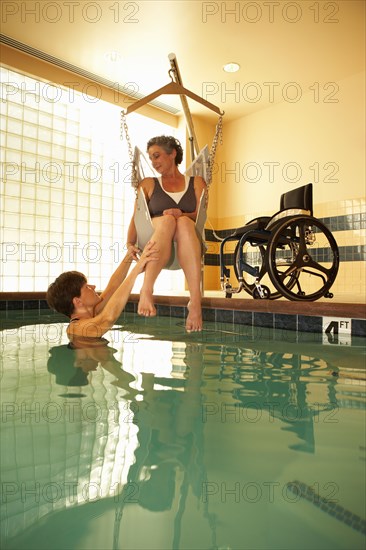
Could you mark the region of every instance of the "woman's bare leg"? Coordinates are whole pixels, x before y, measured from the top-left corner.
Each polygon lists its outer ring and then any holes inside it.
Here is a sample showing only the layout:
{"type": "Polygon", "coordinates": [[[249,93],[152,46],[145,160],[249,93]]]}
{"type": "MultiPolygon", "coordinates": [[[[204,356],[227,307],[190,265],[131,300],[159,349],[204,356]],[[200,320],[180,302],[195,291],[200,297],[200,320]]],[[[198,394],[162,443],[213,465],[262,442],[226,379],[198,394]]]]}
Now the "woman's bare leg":
{"type": "Polygon", "coordinates": [[[170,257],[173,237],[176,230],[176,221],[174,217],[169,215],[153,218],[152,222],[154,227],[154,232],[150,240],[155,242],[158,249],[159,259],[153,262],[149,262],[146,266],[143,284],[140,293],[140,297],[138,305],[138,314],[144,316],[156,316],[156,310],[153,301],[153,290],[155,281],[161,270],[164,268],[170,257]]]}
{"type": "Polygon", "coordinates": [[[179,262],[185,274],[190,294],[190,301],[188,305],[189,313],[186,322],[186,329],[189,331],[198,331],[202,330],[201,288],[200,286],[201,280],[201,244],[196,233],[194,221],[186,216],[182,216],[177,219],[177,227],[174,238],[177,243],[177,253],[179,262]]]}

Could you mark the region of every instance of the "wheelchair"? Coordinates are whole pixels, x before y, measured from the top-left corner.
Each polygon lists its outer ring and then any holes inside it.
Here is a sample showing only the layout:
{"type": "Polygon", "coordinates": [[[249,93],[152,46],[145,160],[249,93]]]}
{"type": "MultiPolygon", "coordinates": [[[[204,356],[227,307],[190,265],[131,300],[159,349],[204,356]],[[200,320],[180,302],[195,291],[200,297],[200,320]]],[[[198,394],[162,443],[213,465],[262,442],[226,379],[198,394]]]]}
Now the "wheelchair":
{"type": "Polygon", "coordinates": [[[337,244],[330,230],[319,220],[313,217],[313,185],[311,183],[281,194],[279,211],[271,217],[257,217],[222,240],[220,247],[220,282],[226,298],[231,298],[233,294],[244,290],[255,299],[269,299],[273,300],[283,297],[293,301],[314,301],[322,297],[333,298],[330,289],[336,278],[339,266],[339,252],[337,244]],[[239,286],[234,288],[230,281],[230,268],[224,264],[232,261],[235,275],[239,286]],[[232,241],[237,241],[233,254],[225,254],[225,246],[232,241]]]}

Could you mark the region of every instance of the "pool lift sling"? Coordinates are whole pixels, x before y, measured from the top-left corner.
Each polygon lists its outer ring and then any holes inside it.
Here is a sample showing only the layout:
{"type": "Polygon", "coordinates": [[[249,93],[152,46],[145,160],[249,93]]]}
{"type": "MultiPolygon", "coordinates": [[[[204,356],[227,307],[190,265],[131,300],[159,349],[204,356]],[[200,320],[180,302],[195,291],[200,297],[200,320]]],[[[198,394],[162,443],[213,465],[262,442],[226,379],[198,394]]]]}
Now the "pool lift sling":
{"type": "MultiPolygon", "coordinates": [[[[121,136],[126,138],[132,170],[131,184],[135,189],[137,205],[134,218],[137,234],[137,246],[142,250],[153,234],[153,227],[146,199],[142,189],[138,190],[139,183],[147,176],[144,169],[148,164],[141,150],[136,146],[132,147],[127,124],[126,116],[152,101],[160,95],[179,95],[184,114],[190,142],[192,162],[185,172],[185,176],[200,176],[205,180],[208,192],[212,179],[212,171],[218,142],[222,140],[222,121],[224,113],[216,106],[187,89],[183,87],[175,53],[170,53],[169,58],[171,68],[168,73],[171,79],[170,83],[133,103],[125,111],[121,110],[121,136]],[[215,133],[210,152],[207,145],[201,150],[199,148],[190,111],[188,106],[187,97],[192,99],[213,111],[219,115],[215,133]]],[[[207,217],[207,194],[203,191],[198,208],[195,226],[197,234],[202,243],[203,252],[202,256],[202,279],[203,275],[203,257],[206,250],[204,228],[207,217]]],[[[174,242],[171,257],[164,268],[173,270],[180,269],[176,253],[176,247],[174,242]]],[[[201,280],[201,289],[203,294],[203,279],[201,280]]]]}

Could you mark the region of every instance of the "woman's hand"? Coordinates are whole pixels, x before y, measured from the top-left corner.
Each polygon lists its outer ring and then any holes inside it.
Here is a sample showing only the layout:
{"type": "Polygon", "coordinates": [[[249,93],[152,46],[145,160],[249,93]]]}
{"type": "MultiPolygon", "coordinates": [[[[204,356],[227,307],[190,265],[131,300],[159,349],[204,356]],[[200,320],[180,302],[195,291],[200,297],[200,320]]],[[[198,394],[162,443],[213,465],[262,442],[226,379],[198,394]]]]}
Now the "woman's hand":
{"type": "Polygon", "coordinates": [[[181,217],[183,214],[181,210],[177,208],[170,208],[172,209],[167,209],[163,211],[163,215],[171,215],[177,218],[181,217]]]}
{"type": "Polygon", "coordinates": [[[158,248],[156,247],[156,243],[153,241],[149,241],[146,245],[135,267],[140,273],[143,272],[148,262],[152,261],[156,261],[158,258],[158,248]]]}

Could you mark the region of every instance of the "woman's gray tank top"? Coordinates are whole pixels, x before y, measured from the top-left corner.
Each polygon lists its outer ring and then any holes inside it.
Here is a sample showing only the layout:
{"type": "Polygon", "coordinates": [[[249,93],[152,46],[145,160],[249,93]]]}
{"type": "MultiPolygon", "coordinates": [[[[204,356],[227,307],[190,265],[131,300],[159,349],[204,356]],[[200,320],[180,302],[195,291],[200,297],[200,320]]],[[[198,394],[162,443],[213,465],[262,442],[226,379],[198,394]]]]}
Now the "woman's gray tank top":
{"type": "Polygon", "coordinates": [[[178,208],[184,213],[194,212],[196,208],[196,198],[194,188],[194,176],[190,177],[190,178],[187,190],[178,203],[164,191],[157,178],[154,178],[154,189],[151,197],[149,201],[148,206],[151,217],[155,217],[163,215],[164,210],[172,208],[178,208]]]}

